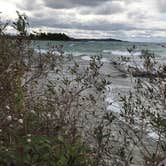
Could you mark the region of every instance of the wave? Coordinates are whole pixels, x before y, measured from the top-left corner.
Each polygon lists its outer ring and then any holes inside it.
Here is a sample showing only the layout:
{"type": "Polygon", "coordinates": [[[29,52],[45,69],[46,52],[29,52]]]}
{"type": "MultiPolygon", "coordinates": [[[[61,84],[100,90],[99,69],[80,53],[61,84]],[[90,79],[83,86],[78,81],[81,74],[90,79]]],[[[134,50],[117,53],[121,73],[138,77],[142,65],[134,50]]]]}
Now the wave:
{"type": "MultiPolygon", "coordinates": [[[[90,61],[91,59],[91,57],[89,56],[82,56],[81,59],[83,60],[90,61]]],[[[106,58],[101,58],[101,62],[108,62],[108,59],[106,58]]]]}
{"type": "Polygon", "coordinates": [[[121,113],[121,108],[118,102],[114,100],[112,96],[110,96],[105,99],[105,100],[107,107],[107,111],[111,111],[115,113],[119,113],[117,114],[121,113]]]}
{"type": "Polygon", "coordinates": [[[114,88],[115,90],[115,87],[121,88],[118,86],[120,85],[112,87],[114,86],[111,85],[107,85],[106,87],[107,91],[105,100],[106,104],[106,109],[109,113],[110,111],[118,114],[122,113],[121,112],[121,107],[118,101],[114,96],[113,91],[114,88]]]}
{"type": "Polygon", "coordinates": [[[49,51],[47,49],[34,49],[34,51],[38,53],[43,53],[45,54],[49,51]]]}
{"type": "MultiPolygon", "coordinates": [[[[94,53],[82,52],[76,52],[78,51],[72,52],[66,51],[65,50],[64,55],[69,56],[67,55],[71,55],[75,57],[84,57],[81,59],[85,60],[89,60],[92,59],[88,56],[86,55],[94,56],[92,55],[96,55],[94,53]]],[[[39,49],[35,48],[34,51],[38,53],[47,54],[49,50],[47,49],[39,49]]],[[[59,54],[59,52],[58,51],[54,51],[54,54],[55,52],[58,56],[59,54]]],[[[105,59],[104,57],[103,59],[105,59]]]]}
{"type": "MultiPolygon", "coordinates": [[[[102,54],[108,54],[116,56],[130,56],[130,53],[128,51],[114,50],[104,50],[103,49],[102,54]]],[[[76,51],[72,52],[66,51],[65,53],[66,55],[71,54],[73,54],[71,55],[78,57],[76,56],[81,56],[85,57],[84,59],[84,60],[88,60],[86,57],[89,57],[85,55],[95,55],[95,52],[82,52],[76,51]]],[[[48,51],[48,49],[35,49],[36,52],[47,53],[48,51]]],[[[133,53],[134,56],[138,56],[141,55],[141,52],[138,51],[133,53]]],[[[107,61],[104,57],[103,60],[103,61],[107,61]]]]}
{"type": "Polygon", "coordinates": [[[70,51],[67,52],[66,50],[65,55],[71,55],[75,57],[82,56],[91,55],[95,55],[92,53],[84,52],[80,52],[74,51],[76,52],[68,52],[70,51]]]}
{"type": "Polygon", "coordinates": [[[68,46],[72,47],[76,44],[72,43],[68,46]]]}
{"type": "MultiPolygon", "coordinates": [[[[119,56],[130,56],[130,53],[128,51],[116,50],[104,50],[101,52],[108,54],[119,56]]],[[[132,54],[136,56],[142,55],[141,54],[141,52],[139,51],[137,51],[132,54]]]]}

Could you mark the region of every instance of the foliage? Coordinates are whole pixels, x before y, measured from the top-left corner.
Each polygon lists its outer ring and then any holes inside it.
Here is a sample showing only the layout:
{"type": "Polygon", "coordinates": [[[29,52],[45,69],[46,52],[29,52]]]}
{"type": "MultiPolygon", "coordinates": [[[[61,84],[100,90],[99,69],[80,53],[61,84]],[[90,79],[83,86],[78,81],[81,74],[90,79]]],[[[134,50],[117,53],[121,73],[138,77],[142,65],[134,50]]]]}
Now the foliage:
{"type": "Polygon", "coordinates": [[[30,135],[30,134],[20,139],[18,143],[8,148],[3,146],[1,146],[0,157],[1,164],[6,165],[30,165],[28,166],[35,165],[47,165],[68,166],[75,166],[79,165],[85,166],[83,165],[93,164],[93,159],[90,160],[91,151],[87,148],[85,144],[80,141],[80,139],[79,139],[74,143],[69,144],[65,138],[61,137],[56,138],[51,138],[51,139],[45,136],[35,135],[30,135]]]}
{"type": "MultiPolygon", "coordinates": [[[[165,120],[166,100],[166,81],[162,74],[165,70],[165,66],[161,65],[156,70],[158,75],[151,75],[145,78],[135,78],[134,88],[129,91],[125,96],[120,95],[121,113],[117,115],[112,111],[106,113],[105,102],[107,85],[110,85],[109,77],[102,72],[103,63],[100,56],[95,56],[91,58],[90,62],[85,65],[81,65],[71,56],[64,55],[62,46],[58,46],[50,47],[47,53],[37,52],[30,47],[31,41],[27,38],[28,30],[28,24],[26,15],[18,13],[18,18],[12,25],[17,32],[16,38],[10,38],[4,33],[9,23],[2,24],[0,28],[0,165],[50,165],[65,166],[104,165],[123,165],[128,166],[133,164],[137,165],[154,166],[158,166],[164,164],[166,157],[166,144],[165,140],[166,126],[165,120]],[[150,137],[151,131],[157,135],[157,140],[150,137]]],[[[147,51],[143,51],[141,58],[145,68],[149,73],[157,65],[153,55],[147,51]]],[[[134,48],[128,49],[133,60],[134,56],[132,52],[134,48]]],[[[127,63],[129,58],[120,57],[127,63]]]]}
{"type": "Polygon", "coordinates": [[[50,47],[49,51],[45,54],[33,50],[30,46],[31,41],[27,37],[28,27],[27,17],[23,14],[18,13],[18,19],[13,23],[13,27],[17,32],[16,38],[10,38],[5,33],[1,33],[0,40],[0,115],[1,119],[0,126],[1,155],[0,160],[0,165],[61,165],[65,166],[72,165],[91,165],[94,163],[95,157],[82,136],[85,131],[81,130],[88,120],[86,118],[87,114],[92,116],[93,112],[87,112],[90,110],[96,110],[98,102],[103,97],[103,93],[105,90],[105,85],[108,83],[104,76],[100,71],[102,64],[99,57],[93,57],[89,64],[83,68],[71,57],[73,56],[66,57],[63,53],[61,46],[50,47]]]}
{"type": "MultiPolygon", "coordinates": [[[[135,81],[131,82],[133,86],[126,95],[121,95],[119,96],[121,104],[119,108],[121,114],[114,116],[112,123],[112,114],[105,119],[105,121],[101,120],[101,123],[98,127],[98,132],[101,136],[96,139],[99,148],[102,140],[102,155],[100,155],[100,162],[102,162],[106,157],[108,161],[111,161],[106,164],[119,165],[126,165],[126,166],[134,164],[138,165],[153,166],[157,166],[164,165],[166,161],[166,148],[165,150],[166,142],[165,143],[166,134],[166,77],[160,73],[164,72],[165,65],[158,65],[155,59],[154,54],[144,49],[140,57],[144,65],[145,69],[143,69],[148,75],[147,77],[131,78],[135,81]],[[153,72],[155,66],[156,75],[148,74],[153,72]]],[[[133,58],[133,54],[132,52],[135,47],[128,50],[132,54],[131,57],[133,58]]],[[[125,62],[130,60],[127,58],[122,58],[125,62]]],[[[135,63],[135,59],[131,59],[134,61],[135,63]]]]}
{"type": "Polygon", "coordinates": [[[31,32],[30,37],[30,38],[34,40],[59,40],[66,41],[71,40],[71,38],[65,34],[63,33],[49,33],[39,32],[41,33],[36,33],[32,34],[31,32]]]}

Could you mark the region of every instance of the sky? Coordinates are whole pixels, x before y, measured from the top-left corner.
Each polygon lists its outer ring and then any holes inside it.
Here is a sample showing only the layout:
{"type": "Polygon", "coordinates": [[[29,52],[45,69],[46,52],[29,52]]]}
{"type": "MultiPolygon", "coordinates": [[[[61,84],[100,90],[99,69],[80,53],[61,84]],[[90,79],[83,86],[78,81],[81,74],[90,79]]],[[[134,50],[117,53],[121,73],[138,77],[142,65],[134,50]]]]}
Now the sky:
{"type": "Polygon", "coordinates": [[[1,17],[8,19],[16,19],[16,10],[24,13],[28,16],[30,24],[31,30],[47,32],[53,32],[57,33],[62,32],[72,37],[79,38],[112,38],[125,40],[132,41],[150,41],[155,42],[166,41],[166,0],[0,0],[0,12],[2,12],[1,17]]]}

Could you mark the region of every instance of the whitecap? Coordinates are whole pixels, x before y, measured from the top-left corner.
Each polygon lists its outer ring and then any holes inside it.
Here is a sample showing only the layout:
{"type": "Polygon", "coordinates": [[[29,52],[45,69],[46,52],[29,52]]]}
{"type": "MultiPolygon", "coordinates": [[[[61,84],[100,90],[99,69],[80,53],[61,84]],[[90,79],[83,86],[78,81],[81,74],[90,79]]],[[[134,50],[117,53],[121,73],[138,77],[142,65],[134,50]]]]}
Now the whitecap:
{"type": "Polygon", "coordinates": [[[103,50],[102,53],[104,53],[111,54],[112,52],[112,50],[103,50]]]}
{"type": "Polygon", "coordinates": [[[159,135],[155,132],[149,132],[148,135],[148,137],[153,138],[151,139],[158,140],[159,139],[159,135]]]}
{"type": "MultiPolygon", "coordinates": [[[[88,61],[92,60],[90,56],[82,56],[81,59],[84,60],[88,61]]],[[[106,58],[101,58],[101,62],[108,62],[108,59],[106,58]]]]}
{"type": "Polygon", "coordinates": [[[91,57],[87,56],[82,56],[81,59],[83,60],[90,61],[91,59],[91,57]]]}
{"type": "Polygon", "coordinates": [[[36,51],[38,53],[47,53],[49,51],[46,49],[34,49],[34,51],[36,51]]]}
{"type": "Polygon", "coordinates": [[[71,55],[75,57],[84,56],[86,55],[86,53],[76,52],[65,52],[66,55],[71,55]]]}
{"type": "Polygon", "coordinates": [[[112,111],[110,112],[118,113],[118,115],[121,111],[120,106],[118,102],[114,101],[112,97],[107,97],[105,101],[107,105],[107,111],[112,111]]]}
{"type": "MultiPolygon", "coordinates": [[[[119,56],[130,56],[131,55],[128,51],[116,50],[104,50],[101,52],[108,54],[119,56]]],[[[133,55],[136,56],[140,56],[141,54],[141,52],[139,51],[133,52],[133,55]]]]}

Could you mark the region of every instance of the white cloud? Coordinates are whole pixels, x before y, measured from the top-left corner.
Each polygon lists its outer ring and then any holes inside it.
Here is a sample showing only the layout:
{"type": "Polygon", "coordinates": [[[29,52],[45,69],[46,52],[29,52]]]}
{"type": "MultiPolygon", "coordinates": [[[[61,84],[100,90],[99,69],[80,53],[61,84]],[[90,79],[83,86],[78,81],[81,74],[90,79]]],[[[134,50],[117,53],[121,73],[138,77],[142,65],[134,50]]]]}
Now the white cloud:
{"type": "Polygon", "coordinates": [[[1,12],[4,14],[1,16],[11,18],[15,18],[16,16],[16,9],[17,11],[16,4],[15,3],[11,3],[14,1],[9,2],[11,1],[0,1],[0,12],[1,12]]]}
{"type": "Polygon", "coordinates": [[[12,19],[16,17],[15,11],[18,10],[26,13],[30,17],[31,23],[33,28],[38,28],[49,31],[49,30],[57,32],[63,31],[74,37],[110,37],[135,40],[141,39],[152,38],[165,37],[166,39],[166,20],[164,16],[166,16],[166,0],[100,0],[92,0],[90,1],[80,0],[18,0],[0,0],[0,10],[7,15],[12,19]]]}

